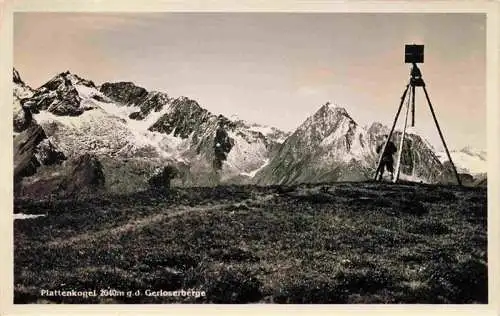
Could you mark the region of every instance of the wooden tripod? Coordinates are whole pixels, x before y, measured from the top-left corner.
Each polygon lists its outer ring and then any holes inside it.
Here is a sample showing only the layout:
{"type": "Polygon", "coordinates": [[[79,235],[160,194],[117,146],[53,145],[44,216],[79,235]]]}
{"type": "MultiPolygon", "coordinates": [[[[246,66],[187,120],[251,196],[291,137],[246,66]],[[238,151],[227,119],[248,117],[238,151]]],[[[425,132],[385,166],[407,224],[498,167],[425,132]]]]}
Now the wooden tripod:
{"type": "Polygon", "coordinates": [[[393,133],[405,100],[408,93],[409,94],[406,106],[406,112],[404,126],[399,149],[395,174],[392,182],[397,182],[399,177],[403,145],[406,133],[408,115],[410,106],[412,110],[412,126],[416,125],[415,124],[415,87],[422,87],[425,94],[428,105],[434,121],[448,158],[454,172],[458,185],[462,185],[457,171],[450,154],[436,116],[428,93],[420,71],[416,64],[414,62],[413,64],[410,81],[407,85],[402,95],[400,103],[391,129],[387,139],[382,149],[375,175],[374,180],[381,180],[382,176],[382,158],[388,143],[393,133]]]}

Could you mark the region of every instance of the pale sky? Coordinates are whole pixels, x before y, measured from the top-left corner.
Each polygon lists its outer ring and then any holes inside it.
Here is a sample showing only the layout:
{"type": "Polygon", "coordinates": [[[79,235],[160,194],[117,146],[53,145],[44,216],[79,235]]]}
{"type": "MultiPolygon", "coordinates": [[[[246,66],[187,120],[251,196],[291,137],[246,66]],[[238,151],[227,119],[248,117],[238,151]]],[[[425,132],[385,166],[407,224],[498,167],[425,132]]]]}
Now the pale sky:
{"type": "MultiPolygon", "coordinates": [[[[43,13],[14,13],[14,64],[25,82],[36,89],[56,74],[68,70],[96,83],[119,81],[131,81],[149,90],[163,91],[173,97],[186,96],[196,100],[208,110],[228,116],[235,114],[243,119],[273,126],[289,131],[293,130],[327,101],[343,106],[360,125],[368,125],[376,120],[390,126],[398,107],[401,95],[409,78],[409,66],[404,63],[404,45],[410,43],[425,44],[425,62],[420,68],[449,148],[461,148],[467,145],[486,150],[486,39],[485,14],[323,13],[43,13]]],[[[439,150],[440,142],[422,90],[416,92],[416,124],[439,150]]]]}

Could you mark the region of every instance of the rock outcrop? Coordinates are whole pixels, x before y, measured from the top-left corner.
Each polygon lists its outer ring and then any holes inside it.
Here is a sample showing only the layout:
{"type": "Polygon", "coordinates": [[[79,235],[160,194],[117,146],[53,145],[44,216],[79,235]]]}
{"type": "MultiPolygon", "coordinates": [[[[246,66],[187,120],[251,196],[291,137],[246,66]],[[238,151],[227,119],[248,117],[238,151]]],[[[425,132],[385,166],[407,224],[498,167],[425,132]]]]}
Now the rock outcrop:
{"type": "Polygon", "coordinates": [[[480,178],[475,181],[474,186],[481,187],[487,187],[487,176],[485,175],[484,177],[480,178]]]}
{"type": "Polygon", "coordinates": [[[81,156],[67,161],[61,166],[55,170],[53,168],[39,172],[30,177],[27,177],[18,182],[15,188],[15,197],[42,199],[53,197],[74,197],[72,198],[84,197],[104,191],[105,179],[102,165],[95,155],[85,154],[81,156]]]}
{"type": "Polygon", "coordinates": [[[158,170],[148,179],[148,183],[151,189],[156,190],[164,190],[170,188],[171,182],[171,180],[175,178],[178,174],[179,173],[177,169],[175,167],[171,166],[166,166],[158,170]]]}
{"type": "Polygon", "coordinates": [[[148,94],[147,90],[141,87],[137,86],[131,82],[116,82],[114,83],[105,83],[101,85],[99,89],[103,94],[112,99],[124,105],[130,106],[134,105],[138,105],[142,103],[146,98],[148,94]]]}
{"type": "Polygon", "coordinates": [[[19,133],[23,131],[28,128],[31,123],[33,119],[32,112],[21,104],[25,101],[23,100],[14,99],[13,108],[13,128],[14,132],[19,133]]]}
{"type": "Polygon", "coordinates": [[[39,166],[47,165],[59,164],[67,158],[50,142],[41,126],[33,122],[32,122],[30,126],[18,135],[15,138],[13,143],[14,159],[14,180],[17,181],[24,177],[30,176],[36,173],[39,166]]]}
{"type": "Polygon", "coordinates": [[[102,164],[95,155],[85,154],[69,162],[69,171],[63,183],[63,189],[66,194],[77,194],[82,191],[91,192],[104,189],[105,179],[102,164]]]}

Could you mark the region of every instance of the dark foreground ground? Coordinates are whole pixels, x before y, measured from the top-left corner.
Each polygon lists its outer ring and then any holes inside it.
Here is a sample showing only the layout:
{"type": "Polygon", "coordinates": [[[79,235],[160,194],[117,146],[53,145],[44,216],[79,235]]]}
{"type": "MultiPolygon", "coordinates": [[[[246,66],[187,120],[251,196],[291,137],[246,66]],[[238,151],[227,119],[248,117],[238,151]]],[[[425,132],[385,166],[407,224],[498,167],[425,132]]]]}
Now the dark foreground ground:
{"type": "Polygon", "coordinates": [[[91,199],[51,202],[16,201],[15,212],[49,214],[36,219],[14,220],[15,244],[15,303],[324,303],[487,303],[487,205],[485,188],[469,188],[363,183],[330,185],[309,185],[286,187],[271,187],[233,186],[210,188],[177,189],[168,195],[149,192],[117,197],[95,197],[91,199]],[[73,290],[110,290],[111,296],[83,297],[41,296],[41,290],[73,290]],[[191,289],[206,291],[206,297],[145,296],[147,290],[166,290],[191,289]],[[140,290],[140,294],[127,297],[126,292],[140,290]]]}

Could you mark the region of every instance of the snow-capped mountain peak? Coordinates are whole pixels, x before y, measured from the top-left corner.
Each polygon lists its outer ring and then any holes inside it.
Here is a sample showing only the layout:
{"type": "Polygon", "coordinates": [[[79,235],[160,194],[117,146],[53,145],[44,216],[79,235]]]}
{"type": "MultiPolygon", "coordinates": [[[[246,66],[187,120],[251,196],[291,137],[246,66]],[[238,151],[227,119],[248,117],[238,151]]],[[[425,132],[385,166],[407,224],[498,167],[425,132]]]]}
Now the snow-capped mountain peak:
{"type": "Polygon", "coordinates": [[[66,71],[58,74],[51,79],[46,83],[38,89],[45,88],[50,90],[54,90],[58,88],[63,89],[63,86],[80,85],[89,86],[87,87],[96,88],[95,84],[92,81],[84,79],[77,75],[70,72],[70,71],[66,71]]]}
{"type": "Polygon", "coordinates": [[[320,108],[317,112],[318,113],[330,112],[334,113],[338,115],[344,115],[349,116],[347,111],[346,108],[338,104],[334,103],[327,102],[321,107],[320,108]]]}
{"type": "Polygon", "coordinates": [[[64,116],[78,116],[88,110],[93,109],[97,106],[94,101],[106,101],[98,91],[94,83],[78,76],[67,71],[58,74],[33,92],[33,94],[24,105],[29,108],[34,113],[41,111],[47,111],[55,115],[64,116]]]}
{"type": "Polygon", "coordinates": [[[336,111],[340,112],[345,113],[347,114],[347,110],[346,110],[345,106],[343,106],[337,103],[333,103],[329,101],[327,101],[320,110],[324,107],[324,108],[332,111],[336,111]]]}
{"type": "Polygon", "coordinates": [[[342,135],[349,134],[357,127],[357,123],[350,117],[345,108],[326,103],[326,104],[320,107],[318,111],[304,121],[292,135],[297,139],[300,139],[303,146],[313,147],[317,146],[321,143],[331,143],[342,135]],[[330,136],[329,141],[324,139],[330,136]]]}

